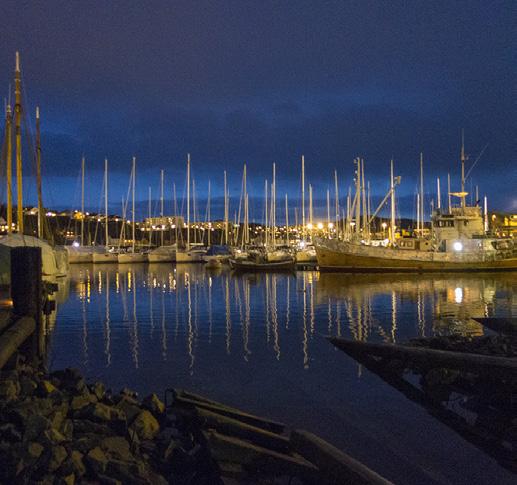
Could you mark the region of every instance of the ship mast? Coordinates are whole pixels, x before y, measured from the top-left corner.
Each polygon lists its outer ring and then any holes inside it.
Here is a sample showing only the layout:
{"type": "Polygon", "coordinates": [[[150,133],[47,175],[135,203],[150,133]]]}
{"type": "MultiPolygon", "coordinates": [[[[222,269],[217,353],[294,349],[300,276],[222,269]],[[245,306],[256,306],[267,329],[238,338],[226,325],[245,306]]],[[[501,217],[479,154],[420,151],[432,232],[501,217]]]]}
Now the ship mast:
{"type": "Polygon", "coordinates": [[[286,245],[289,246],[289,229],[288,202],[288,195],[286,192],[285,197],[285,216],[286,236],[286,245]]]}
{"type": "Polygon", "coordinates": [[[105,216],[105,244],[106,252],[108,249],[108,244],[109,246],[108,238],[109,240],[108,215],[108,161],[106,157],[105,162],[105,216]]]}
{"type": "Polygon", "coordinates": [[[164,216],[164,170],[162,169],[160,173],[161,177],[160,178],[160,214],[161,234],[161,246],[165,245],[164,244],[164,233],[165,225],[163,220],[164,216]]]}
{"type": "Polygon", "coordinates": [[[83,155],[81,163],[81,246],[85,245],[84,244],[84,220],[85,216],[84,209],[84,194],[85,172],[85,159],[83,155]]]}
{"type": "Polygon", "coordinates": [[[22,161],[21,126],[22,107],[21,102],[21,78],[19,52],[16,52],[15,77],[15,128],[16,150],[17,199],[17,212],[18,232],[22,235],[24,231],[23,208],[23,194],[22,161]]]}
{"type": "Polygon", "coordinates": [[[441,195],[440,184],[440,180],[441,179],[437,178],[437,209],[441,209],[441,195]]]}
{"type": "Polygon", "coordinates": [[[304,155],[302,155],[302,160],[301,158],[302,165],[301,170],[302,168],[302,175],[301,173],[302,181],[301,179],[302,187],[302,239],[305,240],[305,168],[304,155]]]}
{"type": "Polygon", "coordinates": [[[466,203],[465,198],[465,160],[464,139],[464,132],[462,129],[462,137],[461,158],[461,207],[464,208],[466,203]]]}
{"type": "Polygon", "coordinates": [[[424,222],[424,192],[423,169],[423,154],[421,151],[420,156],[420,234],[421,238],[423,236],[424,222]]]}
{"type": "Polygon", "coordinates": [[[396,212],[395,205],[396,201],[395,200],[395,195],[394,172],[394,162],[392,158],[390,168],[390,180],[391,202],[391,209],[390,232],[390,243],[393,245],[395,242],[395,216],[396,212]]]}
{"type": "Polygon", "coordinates": [[[12,118],[10,96],[10,91],[9,93],[9,99],[6,108],[6,123],[5,127],[6,145],[6,160],[7,168],[6,166],[7,189],[7,232],[12,233],[12,210],[13,212],[12,203],[12,118]]]}
{"type": "Polygon", "coordinates": [[[328,237],[330,240],[331,235],[330,220],[330,192],[328,188],[327,189],[326,195],[327,207],[327,231],[328,237]]]}
{"type": "Polygon", "coordinates": [[[187,241],[186,250],[188,251],[190,248],[190,152],[187,156],[187,241]]]}
{"type": "Polygon", "coordinates": [[[273,163],[273,182],[271,191],[272,201],[272,216],[271,220],[272,232],[272,247],[275,248],[276,246],[276,163],[273,163]]]}
{"type": "Polygon", "coordinates": [[[135,199],[136,177],[136,157],[133,157],[132,162],[132,253],[136,252],[135,251],[135,199]]]}
{"type": "Polygon", "coordinates": [[[357,165],[356,178],[356,191],[355,210],[356,214],[355,219],[355,231],[358,235],[360,232],[360,215],[361,207],[360,209],[361,193],[361,161],[359,157],[356,160],[357,165]]]}
{"type": "Polygon", "coordinates": [[[339,202],[338,183],[337,170],[334,170],[334,174],[335,194],[335,220],[336,238],[339,239],[339,202]]]}
{"type": "Polygon", "coordinates": [[[228,204],[227,183],[227,174],[225,169],[224,174],[224,237],[225,245],[228,245],[228,215],[229,217],[228,210],[228,204]]]}
{"type": "Polygon", "coordinates": [[[36,167],[37,185],[38,207],[38,236],[41,240],[44,236],[44,218],[42,196],[42,189],[41,166],[41,145],[40,122],[40,118],[39,107],[36,107],[36,167]]]}

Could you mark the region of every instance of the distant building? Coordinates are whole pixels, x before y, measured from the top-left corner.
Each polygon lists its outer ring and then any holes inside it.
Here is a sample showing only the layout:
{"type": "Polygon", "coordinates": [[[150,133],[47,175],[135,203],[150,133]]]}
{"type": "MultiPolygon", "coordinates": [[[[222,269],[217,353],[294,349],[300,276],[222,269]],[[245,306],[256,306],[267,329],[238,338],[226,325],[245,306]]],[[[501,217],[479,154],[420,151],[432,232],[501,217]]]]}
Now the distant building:
{"type": "Polygon", "coordinates": [[[184,218],[181,216],[175,216],[169,216],[145,218],[143,225],[144,226],[143,230],[149,230],[149,228],[155,230],[159,230],[161,229],[166,230],[184,227],[184,218]]]}

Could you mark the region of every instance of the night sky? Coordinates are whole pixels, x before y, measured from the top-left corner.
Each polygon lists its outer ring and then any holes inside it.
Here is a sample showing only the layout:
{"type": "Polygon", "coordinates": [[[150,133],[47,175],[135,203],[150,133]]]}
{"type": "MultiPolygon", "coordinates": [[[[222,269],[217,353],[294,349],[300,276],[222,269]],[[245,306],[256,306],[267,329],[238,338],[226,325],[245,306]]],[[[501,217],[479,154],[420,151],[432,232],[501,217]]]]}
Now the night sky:
{"type": "MultiPolygon", "coordinates": [[[[53,1],[37,2],[2,0],[0,39],[0,91],[6,98],[13,77],[15,50],[19,50],[29,116],[37,103],[42,110],[44,193],[46,206],[79,209],[79,179],[81,154],[87,158],[87,205],[92,209],[99,208],[104,156],[110,160],[111,210],[120,212],[121,197],[126,194],[132,155],[137,156],[138,196],[143,211],[149,184],[157,195],[160,169],[166,169],[167,212],[171,212],[172,182],[176,183],[179,200],[184,193],[186,153],[191,152],[200,208],[204,214],[207,180],[211,179],[213,196],[222,197],[223,169],[229,172],[233,211],[237,207],[243,161],[248,164],[253,216],[258,219],[265,177],[271,178],[271,163],[277,162],[277,195],[283,197],[287,190],[294,206],[300,193],[300,155],[306,154],[306,180],[314,185],[314,199],[325,200],[327,187],[333,189],[333,170],[338,169],[341,194],[345,194],[352,179],[354,157],[363,156],[375,206],[387,189],[390,158],[394,156],[397,174],[403,175],[399,197],[402,214],[413,214],[420,151],[424,151],[427,205],[435,192],[435,177],[440,175],[444,193],[448,170],[458,191],[461,130],[465,131],[468,170],[486,146],[466,185],[479,185],[480,195],[488,195],[490,208],[517,211],[516,33],[517,5],[514,1],[425,2],[261,1],[53,1]]],[[[34,203],[35,183],[26,179],[27,203],[34,203]]],[[[26,159],[26,173],[34,174],[34,163],[26,159]]]]}

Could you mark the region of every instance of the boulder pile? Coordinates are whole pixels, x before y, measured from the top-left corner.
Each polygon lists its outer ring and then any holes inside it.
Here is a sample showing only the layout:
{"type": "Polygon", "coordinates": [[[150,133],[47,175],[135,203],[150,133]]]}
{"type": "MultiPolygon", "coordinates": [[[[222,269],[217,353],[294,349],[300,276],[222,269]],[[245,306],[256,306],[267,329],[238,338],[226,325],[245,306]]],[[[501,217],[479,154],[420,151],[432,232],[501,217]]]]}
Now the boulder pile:
{"type": "Polygon", "coordinates": [[[100,382],[88,384],[76,369],[67,369],[48,374],[29,365],[20,364],[15,370],[1,372],[0,378],[0,483],[27,483],[50,484],[100,483],[113,484],[221,483],[217,469],[190,433],[180,430],[174,415],[166,413],[164,403],[154,394],[140,401],[135,392],[125,389],[114,395],[100,382]]]}

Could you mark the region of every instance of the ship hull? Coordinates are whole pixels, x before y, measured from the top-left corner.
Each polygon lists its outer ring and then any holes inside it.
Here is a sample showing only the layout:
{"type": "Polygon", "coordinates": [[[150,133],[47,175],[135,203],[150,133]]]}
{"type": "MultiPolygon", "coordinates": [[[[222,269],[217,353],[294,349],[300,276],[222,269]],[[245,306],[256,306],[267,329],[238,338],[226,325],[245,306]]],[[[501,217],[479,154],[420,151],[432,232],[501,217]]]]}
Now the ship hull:
{"type": "Polygon", "coordinates": [[[444,253],[417,251],[407,251],[389,248],[365,246],[334,240],[322,240],[315,245],[317,254],[319,270],[350,272],[464,272],[487,271],[517,271],[517,257],[501,257],[497,254],[485,255],[469,253],[444,253]]]}

